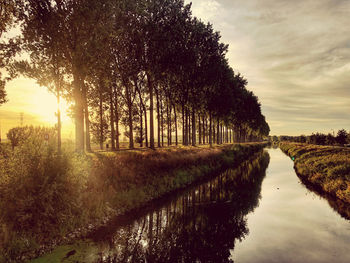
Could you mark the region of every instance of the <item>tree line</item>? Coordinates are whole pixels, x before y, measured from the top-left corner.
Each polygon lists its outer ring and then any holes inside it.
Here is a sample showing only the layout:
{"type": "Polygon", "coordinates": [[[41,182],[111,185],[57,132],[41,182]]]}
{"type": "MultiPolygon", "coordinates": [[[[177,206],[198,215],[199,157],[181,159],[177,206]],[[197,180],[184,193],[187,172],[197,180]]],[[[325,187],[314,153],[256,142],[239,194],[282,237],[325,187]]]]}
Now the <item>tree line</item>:
{"type": "MultiPolygon", "coordinates": [[[[247,80],[231,68],[226,57],[228,46],[220,41],[221,35],[213,29],[212,24],[203,22],[192,15],[191,4],[185,5],[183,0],[139,0],[135,1],[119,0],[9,0],[1,3],[1,18],[0,34],[15,26],[20,28],[21,34],[1,44],[1,64],[6,66],[10,80],[21,74],[34,79],[41,85],[46,87],[56,95],[58,104],[63,97],[73,103],[72,116],[75,121],[75,146],[78,151],[91,150],[91,138],[99,143],[102,150],[104,142],[109,139],[112,150],[120,149],[121,130],[125,130],[125,135],[129,140],[129,148],[134,148],[136,143],[153,149],[165,145],[178,145],[181,137],[183,145],[211,144],[215,143],[256,141],[268,136],[270,128],[261,112],[261,106],[256,96],[247,89],[247,80]],[[18,59],[18,54],[27,54],[28,59],[18,59]]],[[[57,118],[58,149],[61,149],[61,123],[60,112],[58,108],[57,118]]],[[[5,101],[6,92],[0,86],[0,103],[5,101]]]]}
{"type": "MultiPolygon", "coordinates": [[[[347,144],[350,144],[350,132],[348,133],[345,129],[341,129],[339,130],[338,130],[337,134],[327,133],[329,134],[318,133],[318,132],[308,136],[303,135],[299,136],[280,136],[280,141],[288,141],[301,143],[305,143],[319,145],[336,145],[343,146],[347,144]]],[[[272,140],[276,141],[279,139],[275,136],[273,136],[272,140]]]]}

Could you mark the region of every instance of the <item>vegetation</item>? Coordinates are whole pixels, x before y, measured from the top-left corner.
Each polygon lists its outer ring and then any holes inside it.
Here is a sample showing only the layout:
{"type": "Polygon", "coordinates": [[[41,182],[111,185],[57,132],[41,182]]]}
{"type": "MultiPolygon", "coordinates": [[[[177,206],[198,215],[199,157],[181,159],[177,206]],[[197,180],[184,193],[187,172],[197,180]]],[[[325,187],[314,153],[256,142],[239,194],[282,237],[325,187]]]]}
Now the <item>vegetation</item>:
{"type": "MultiPolygon", "coordinates": [[[[6,2],[8,1],[1,1],[0,4],[0,38],[2,37],[3,33],[7,31],[12,23],[13,21],[13,15],[15,12],[15,6],[14,1],[6,2]]],[[[4,72],[0,71],[0,105],[8,101],[6,97],[7,95],[5,90],[6,78],[4,79],[2,75],[3,73],[4,72]]],[[[0,57],[0,68],[2,69],[6,66],[5,62],[1,56],[0,57]]],[[[0,51],[1,49],[1,43],[0,45],[0,51]]]]}
{"type": "Polygon", "coordinates": [[[80,227],[99,222],[106,217],[112,216],[140,206],[151,200],[176,189],[184,187],[205,175],[209,174],[216,170],[238,164],[252,154],[262,148],[264,144],[252,144],[216,147],[212,149],[208,148],[181,148],[165,149],[157,151],[132,151],[128,152],[84,154],[75,152],[69,145],[63,144],[61,155],[57,153],[56,137],[54,135],[48,140],[44,140],[38,135],[46,132],[44,128],[23,127],[28,135],[12,149],[9,145],[1,144],[0,167],[0,235],[1,252],[7,261],[17,259],[22,255],[35,251],[40,252],[43,244],[52,246],[56,243],[63,242],[63,237],[80,227]]]}
{"type": "Polygon", "coordinates": [[[261,111],[261,106],[256,96],[247,89],[247,80],[229,66],[226,56],[229,47],[221,42],[220,33],[215,31],[210,23],[206,24],[192,15],[191,4],[185,5],[183,0],[140,0],[136,1],[120,0],[9,0],[0,2],[0,37],[16,27],[21,33],[17,36],[8,35],[0,44],[0,66],[6,70],[0,78],[0,104],[6,102],[5,82],[22,75],[36,80],[38,84],[45,87],[57,97],[58,106],[62,97],[73,104],[71,115],[75,121],[75,145],[62,143],[60,108],[57,109],[57,126],[53,128],[17,127],[10,130],[7,135],[11,145],[0,144],[0,241],[4,261],[18,260],[21,255],[34,250],[40,251],[42,244],[62,241],[62,237],[80,227],[139,206],[170,191],[180,188],[215,170],[237,164],[251,154],[261,149],[263,145],[225,146],[225,143],[261,141],[269,134],[269,127],[261,111]],[[177,148],[142,152],[92,153],[91,142],[97,142],[102,150],[106,142],[114,150],[119,150],[122,131],[129,141],[129,149],[135,149],[135,143],[154,149],[181,143],[185,145],[209,144],[211,148],[177,148]]]}
{"type": "MultiPolygon", "coordinates": [[[[331,133],[328,134],[316,133],[309,136],[302,135],[300,136],[280,136],[279,140],[282,141],[288,141],[292,142],[305,143],[319,145],[337,145],[342,146],[346,144],[350,144],[350,131],[349,133],[344,129],[342,129],[338,131],[336,136],[331,134],[331,133]]],[[[271,140],[276,141],[279,139],[275,136],[273,136],[271,140]]]]}
{"type": "MultiPolygon", "coordinates": [[[[72,115],[75,119],[76,151],[91,150],[91,134],[103,149],[104,142],[108,139],[112,149],[118,149],[122,124],[125,128],[125,135],[129,140],[129,147],[134,148],[135,143],[152,148],[164,146],[164,142],[170,145],[179,143],[179,132],[182,128],[182,144],[187,145],[222,143],[232,141],[240,142],[260,140],[269,134],[269,127],[261,113],[260,104],[257,97],[246,89],[247,80],[229,66],[226,56],[228,46],[220,42],[221,35],[214,30],[212,25],[204,23],[191,15],[191,4],[185,5],[183,0],[140,0],[136,1],[118,0],[97,1],[93,0],[56,0],[48,1],[8,0],[5,5],[17,7],[6,10],[7,18],[3,31],[11,26],[20,26],[21,34],[1,44],[0,57],[11,79],[21,74],[34,79],[41,85],[46,87],[56,95],[59,103],[61,96],[74,103],[72,115]],[[28,56],[27,60],[17,59],[28,56]]],[[[57,117],[58,150],[60,150],[60,132],[61,128],[60,113],[58,108],[57,117]]]]}
{"type": "Polygon", "coordinates": [[[306,181],[317,187],[319,189],[329,194],[342,200],[347,203],[350,203],[350,149],[325,146],[319,146],[295,143],[282,142],[280,145],[281,149],[295,160],[295,168],[298,174],[306,181]]]}
{"type": "Polygon", "coordinates": [[[127,262],[140,262],[144,261],[151,262],[222,262],[230,257],[230,253],[235,247],[236,242],[245,238],[249,232],[246,215],[254,210],[259,204],[262,183],[269,160],[268,152],[260,152],[234,169],[228,169],[216,176],[187,189],[168,199],[163,200],[149,209],[145,209],[129,215],[123,215],[116,218],[115,223],[97,230],[90,235],[93,241],[77,242],[68,246],[59,247],[51,253],[32,261],[33,263],[48,262],[127,262]],[[67,258],[71,250],[76,253],[67,258]]]}

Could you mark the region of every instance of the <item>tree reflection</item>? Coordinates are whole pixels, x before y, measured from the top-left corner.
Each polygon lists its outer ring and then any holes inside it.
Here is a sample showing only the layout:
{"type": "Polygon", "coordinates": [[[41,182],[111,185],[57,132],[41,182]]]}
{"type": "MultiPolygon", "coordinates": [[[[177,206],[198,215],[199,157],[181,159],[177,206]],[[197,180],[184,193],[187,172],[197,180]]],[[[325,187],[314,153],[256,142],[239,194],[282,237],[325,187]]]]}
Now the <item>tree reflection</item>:
{"type": "Polygon", "coordinates": [[[259,204],[261,186],[269,160],[269,154],[263,151],[252,161],[248,161],[235,170],[228,170],[210,181],[187,191],[180,196],[170,201],[165,205],[133,220],[129,217],[120,218],[118,224],[109,228],[101,229],[102,233],[94,233],[95,241],[99,247],[98,262],[234,262],[230,259],[230,250],[234,249],[236,240],[242,240],[249,232],[246,219],[246,215],[254,210],[259,204]]]}

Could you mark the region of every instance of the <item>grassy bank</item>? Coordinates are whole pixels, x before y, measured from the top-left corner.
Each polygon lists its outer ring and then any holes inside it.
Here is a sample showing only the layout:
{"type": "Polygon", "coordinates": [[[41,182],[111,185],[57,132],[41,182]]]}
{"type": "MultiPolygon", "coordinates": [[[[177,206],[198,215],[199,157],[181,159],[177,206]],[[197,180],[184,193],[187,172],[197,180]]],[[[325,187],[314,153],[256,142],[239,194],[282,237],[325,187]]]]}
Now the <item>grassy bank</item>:
{"type": "Polygon", "coordinates": [[[269,154],[263,151],[233,169],[228,169],[196,184],[179,191],[167,198],[153,202],[151,206],[115,218],[111,224],[93,233],[86,239],[78,241],[72,244],[56,248],[53,252],[32,261],[32,263],[87,262],[155,262],[220,262],[221,257],[229,252],[235,240],[244,238],[248,231],[246,224],[246,219],[245,215],[253,211],[259,204],[262,182],[265,176],[265,172],[269,162],[269,154]],[[194,246],[197,251],[206,251],[206,253],[191,254],[194,246]],[[66,255],[71,251],[75,251],[75,254],[67,258],[66,255]],[[154,220],[159,223],[150,226],[150,220],[154,220]],[[215,247],[208,240],[216,240],[215,247]],[[207,255],[213,255],[210,259],[207,255]],[[164,211],[172,211],[168,213],[164,211]]]}
{"type": "Polygon", "coordinates": [[[309,145],[297,143],[281,143],[280,148],[293,159],[295,160],[295,168],[299,176],[320,190],[342,200],[343,201],[349,204],[350,202],[350,149],[338,147],[309,145]]]}
{"type": "Polygon", "coordinates": [[[156,151],[80,154],[65,149],[62,155],[58,156],[50,142],[43,142],[33,139],[18,147],[13,151],[5,146],[1,146],[0,169],[0,240],[1,252],[0,261],[18,260],[25,255],[29,257],[34,257],[55,246],[64,243],[90,229],[113,216],[141,206],[152,200],[176,189],[184,187],[216,170],[235,166],[262,148],[263,144],[252,144],[217,147],[213,149],[197,148],[181,148],[165,149],[156,151]]]}

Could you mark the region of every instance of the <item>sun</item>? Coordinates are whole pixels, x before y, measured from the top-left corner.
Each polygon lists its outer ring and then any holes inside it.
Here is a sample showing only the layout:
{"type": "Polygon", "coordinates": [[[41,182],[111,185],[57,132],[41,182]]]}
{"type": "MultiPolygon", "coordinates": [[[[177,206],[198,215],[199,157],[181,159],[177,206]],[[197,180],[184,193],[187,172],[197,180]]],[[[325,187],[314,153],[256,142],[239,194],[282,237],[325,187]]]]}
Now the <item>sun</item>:
{"type": "Polygon", "coordinates": [[[56,96],[52,93],[48,91],[45,87],[37,87],[31,96],[32,96],[31,100],[31,104],[35,106],[31,110],[33,114],[37,116],[38,120],[45,126],[53,126],[57,125],[57,112],[59,107],[61,114],[62,134],[63,138],[73,139],[74,130],[74,126],[72,118],[68,114],[71,104],[64,99],[60,97],[60,104],[58,105],[56,96]]]}
{"type": "Polygon", "coordinates": [[[32,110],[39,118],[40,115],[40,120],[45,123],[49,125],[55,125],[57,122],[57,116],[58,106],[59,106],[61,113],[61,119],[62,123],[70,122],[71,120],[67,113],[70,105],[67,101],[62,98],[60,100],[60,104],[58,105],[55,95],[51,93],[46,89],[42,87],[38,87],[32,96],[32,101],[35,106],[32,110]]]}

